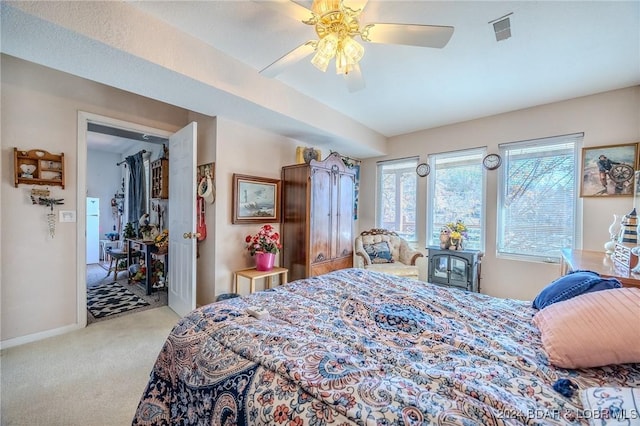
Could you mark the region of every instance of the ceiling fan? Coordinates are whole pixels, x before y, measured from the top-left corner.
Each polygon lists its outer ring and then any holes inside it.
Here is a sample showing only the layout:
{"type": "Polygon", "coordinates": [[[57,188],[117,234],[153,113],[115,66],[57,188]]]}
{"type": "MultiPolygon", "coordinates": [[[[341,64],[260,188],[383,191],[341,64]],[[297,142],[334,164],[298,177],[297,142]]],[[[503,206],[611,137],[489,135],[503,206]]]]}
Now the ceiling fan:
{"type": "Polygon", "coordinates": [[[316,52],[310,62],[317,68],[325,72],[331,60],[335,58],[336,73],[345,75],[349,91],[354,92],[364,88],[365,84],[358,64],[364,54],[364,47],[354,39],[358,37],[364,42],[408,45],[424,47],[441,48],[447,44],[453,34],[454,28],[450,26],[439,26],[415,24],[372,23],[363,25],[359,22],[359,18],[368,0],[313,0],[310,10],[291,0],[260,1],[260,3],[279,8],[279,12],[287,14],[307,25],[314,26],[318,39],[308,41],[294,49],[260,71],[265,77],[275,77],[287,67],[316,52]]]}

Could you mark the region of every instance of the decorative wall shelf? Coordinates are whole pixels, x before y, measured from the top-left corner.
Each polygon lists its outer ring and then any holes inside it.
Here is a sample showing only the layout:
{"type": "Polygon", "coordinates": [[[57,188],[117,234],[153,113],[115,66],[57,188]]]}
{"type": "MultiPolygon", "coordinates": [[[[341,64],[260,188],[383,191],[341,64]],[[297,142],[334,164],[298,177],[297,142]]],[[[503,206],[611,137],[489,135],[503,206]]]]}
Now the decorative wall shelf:
{"type": "Polygon", "coordinates": [[[151,198],[167,199],[169,196],[169,169],[168,165],[169,161],[165,157],[151,162],[151,198]]]}
{"type": "Polygon", "coordinates": [[[65,183],[64,168],[64,154],[53,154],[40,149],[36,149],[25,151],[14,147],[14,185],[16,188],[20,184],[61,186],[64,190],[65,183]]]}

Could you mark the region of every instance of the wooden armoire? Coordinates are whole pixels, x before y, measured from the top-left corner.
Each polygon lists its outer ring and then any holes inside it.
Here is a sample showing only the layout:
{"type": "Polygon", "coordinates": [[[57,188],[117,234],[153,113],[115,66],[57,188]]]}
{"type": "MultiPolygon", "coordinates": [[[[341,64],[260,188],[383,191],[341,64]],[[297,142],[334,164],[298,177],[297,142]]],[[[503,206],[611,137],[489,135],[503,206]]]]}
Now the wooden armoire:
{"type": "Polygon", "coordinates": [[[332,153],[323,161],[311,160],[309,164],[300,164],[282,167],[282,215],[283,221],[281,226],[282,242],[282,266],[289,269],[289,279],[293,280],[322,274],[336,270],[353,267],[353,232],[354,208],[355,172],[346,166],[338,153],[332,153]]]}

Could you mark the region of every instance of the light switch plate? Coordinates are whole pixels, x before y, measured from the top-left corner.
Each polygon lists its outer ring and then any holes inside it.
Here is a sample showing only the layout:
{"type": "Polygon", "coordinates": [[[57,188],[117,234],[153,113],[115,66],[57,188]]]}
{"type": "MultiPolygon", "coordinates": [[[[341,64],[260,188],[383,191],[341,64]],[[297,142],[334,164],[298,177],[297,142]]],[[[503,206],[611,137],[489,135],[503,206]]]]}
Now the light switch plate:
{"type": "Polygon", "coordinates": [[[59,210],[59,221],[62,222],[76,222],[76,212],[74,211],[65,211],[61,210],[60,212],[59,210]]]}

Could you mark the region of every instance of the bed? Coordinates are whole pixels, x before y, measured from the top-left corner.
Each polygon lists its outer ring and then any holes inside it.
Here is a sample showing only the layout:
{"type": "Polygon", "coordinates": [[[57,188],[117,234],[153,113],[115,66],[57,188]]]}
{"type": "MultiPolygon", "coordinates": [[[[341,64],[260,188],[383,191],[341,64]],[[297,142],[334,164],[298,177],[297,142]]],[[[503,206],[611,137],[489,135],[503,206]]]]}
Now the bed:
{"type": "Polygon", "coordinates": [[[640,364],[627,364],[577,370],[561,369],[551,366],[541,345],[541,336],[531,319],[535,313],[530,302],[497,298],[360,269],[348,269],[293,282],[273,289],[200,307],[180,320],[169,335],[155,363],[133,419],[134,425],[179,424],[233,425],[342,425],[359,424],[398,425],[589,424],[577,393],[567,398],[552,387],[562,378],[581,389],[601,386],[640,387],[640,364]],[[248,306],[260,306],[270,313],[260,320],[247,314],[248,306]]]}

